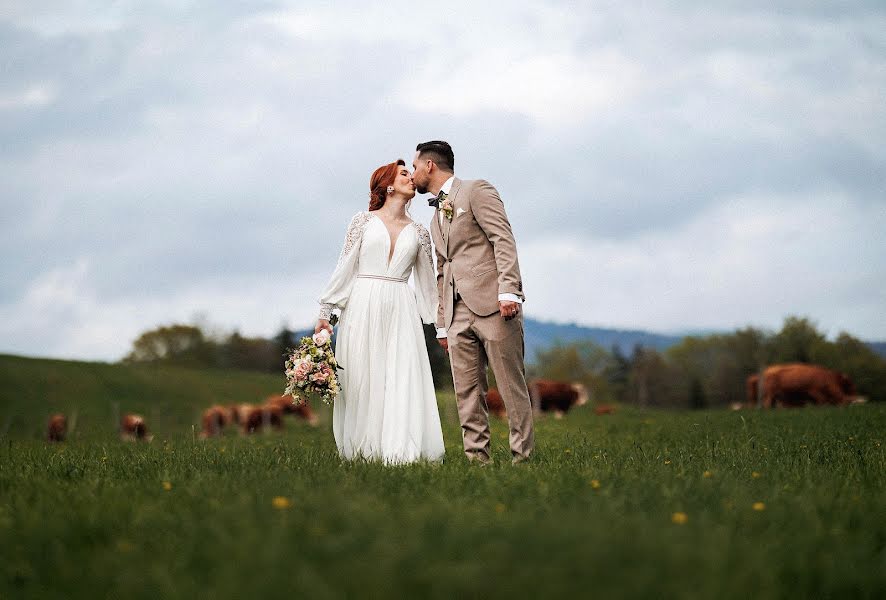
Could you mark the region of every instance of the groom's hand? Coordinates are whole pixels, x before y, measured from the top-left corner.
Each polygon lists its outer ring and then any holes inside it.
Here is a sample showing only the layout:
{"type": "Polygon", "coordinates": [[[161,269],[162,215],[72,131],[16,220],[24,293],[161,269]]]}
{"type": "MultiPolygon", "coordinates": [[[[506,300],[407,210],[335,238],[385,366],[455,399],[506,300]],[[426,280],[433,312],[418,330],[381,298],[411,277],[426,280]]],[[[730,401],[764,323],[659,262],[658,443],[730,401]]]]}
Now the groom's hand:
{"type": "Polygon", "coordinates": [[[448,353],[448,339],[444,337],[445,338],[437,338],[437,340],[440,345],[444,350],[444,351],[448,353]]]}
{"type": "Polygon", "coordinates": [[[499,301],[500,309],[500,313],[502,317],[506,320],[511,320],[519,314],[520,308],[520,304],[516,302],[510,301],[499,301]]]}

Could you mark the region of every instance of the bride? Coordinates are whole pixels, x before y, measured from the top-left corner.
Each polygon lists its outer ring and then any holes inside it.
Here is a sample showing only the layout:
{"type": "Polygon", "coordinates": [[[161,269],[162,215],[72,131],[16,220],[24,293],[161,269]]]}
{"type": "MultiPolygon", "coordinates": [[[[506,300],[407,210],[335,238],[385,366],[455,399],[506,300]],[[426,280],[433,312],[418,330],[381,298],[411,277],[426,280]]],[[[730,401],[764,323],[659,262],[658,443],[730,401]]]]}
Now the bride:
{"type": "Polygon", "coordinates": [[[321,311],[315,332],[325,329],[331,333],[330,317],[333,309],[340,309],[336,350],[341,388],[333,407],[333,432],[340,455],[346,459],[361,458],[380,460],[390,464],[408,463],[422,459],[442,462],[444,450],[440,421],[422,324],[435,322],[437,310],[436,276],[429,233],[423,226],[411,220],[405,209],[415,194],[415,186],[403,159],[376,169],[371,178],[369,210],[357,213],[351,220],[337,267],[320,299],[321,311]],[[411,272],[414,276],[415,291],[406,284],[411,272]]]}

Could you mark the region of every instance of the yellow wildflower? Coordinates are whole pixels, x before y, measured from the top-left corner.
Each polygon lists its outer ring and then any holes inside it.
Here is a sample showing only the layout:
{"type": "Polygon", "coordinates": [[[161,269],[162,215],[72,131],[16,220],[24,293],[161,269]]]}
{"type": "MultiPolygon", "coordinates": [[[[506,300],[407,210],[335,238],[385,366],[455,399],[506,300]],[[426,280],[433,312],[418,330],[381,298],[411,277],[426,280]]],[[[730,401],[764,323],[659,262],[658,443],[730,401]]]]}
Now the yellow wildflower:
{"type": "Polygon", "coordinates": [[[688,522],[688,517],[686,513],[682,512],[676,512],[672,514],[671,519],[672,523],[682,525],[688,522]]]}
{"type": "Polygon", "coordinates": [[[710,471],[707,470],[703,472],[703,477],[706,478],[711,478],[713,475],[714,474],[710,471]]]}
{"type": "Polygon", "coordinates": [[[172,489],[172,486],[171,482],[167,481],[163,481],[162,484],[162,486],[164,490],[169,491],[172,489]]]}
{"type": "Polygon", "coordinates": [[[502,513],[506,510],[506,506],[505,505],[501,503],[497,503],[495,507],[495,511],[498,513],[502,513]]]}
{"type": "Polygon", "coordinates": [[[761,473],[755,471],[751,473],[752,478],[756,479],[761,477],[761,473]]]}
{"type": "Polygon", "coordinates": [[[594,479],[590,481],[590,486],[595,490],[600,489],[601,485],[599,481],[599,480],[594,479]]]}
{"type": "Polygon", "coordinates": [[[273,498],[272,503],[273,507],[281,510],[290,508],[292,506],[292,502],[288,498],[279,496],[273,498]]]}
{"type": "Polygon", "coordinates": [[[753,505],[753,510],[758,511],[764,511],[766,507],[764,502],[755,502],[753,505]]]}

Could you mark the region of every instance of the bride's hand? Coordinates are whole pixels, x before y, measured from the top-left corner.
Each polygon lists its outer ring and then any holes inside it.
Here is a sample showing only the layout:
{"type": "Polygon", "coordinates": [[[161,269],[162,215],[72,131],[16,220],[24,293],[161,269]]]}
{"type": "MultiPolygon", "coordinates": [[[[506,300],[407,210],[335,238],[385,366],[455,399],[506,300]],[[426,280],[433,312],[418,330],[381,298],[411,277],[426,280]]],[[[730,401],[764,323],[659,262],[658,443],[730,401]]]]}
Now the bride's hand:
{"type": "Polygon", "coordinates": [[[320,319],[316,325],[314,333],[318,333],[323,329],[327,330],[330,335],[333,333],[333,328],[329,321],[324,319],[320,319]]]}

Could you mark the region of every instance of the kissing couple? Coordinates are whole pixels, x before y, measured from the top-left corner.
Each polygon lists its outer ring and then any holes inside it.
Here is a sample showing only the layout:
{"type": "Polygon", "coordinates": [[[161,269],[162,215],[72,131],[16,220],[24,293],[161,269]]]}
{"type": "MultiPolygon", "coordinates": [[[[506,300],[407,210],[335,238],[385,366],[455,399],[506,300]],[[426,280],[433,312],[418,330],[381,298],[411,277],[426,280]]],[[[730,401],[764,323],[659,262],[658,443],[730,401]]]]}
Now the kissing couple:
{"type": "Polygon", "coordinates": [[[533,416],[525,376],[522,304],[524,297],[514,236],[501,199],[495,188],[485,180],[461,180],[454,175],[454,151],[445,140],[418,144],[410,171],[403,159],[378,167],[371,176],[368,210],[358,212],[350,221],[336,268],[320,299],[321,309],[315,332],[334,330],[329,321],[334,310],[339,311],[336,361],[345,367],[338,372],[341,389],[333,406],[333,433],[339,453],[345,459],[362,458],[392,464],[443,460],[444,446],[441,425],[422,324],[436,323],[437,341],[449,354],[465,454],[470,461],[485,465],[491,463],[486,367],[491,366],[507,411],[513,463],[529,460],[534,446],[533,416]],[[416,192],[433,194],[429,204],[437,209],[428,229],[412,220],[407,210],[416,192]],[[414,289],[407,284],[413,274],[414,289]]]}

